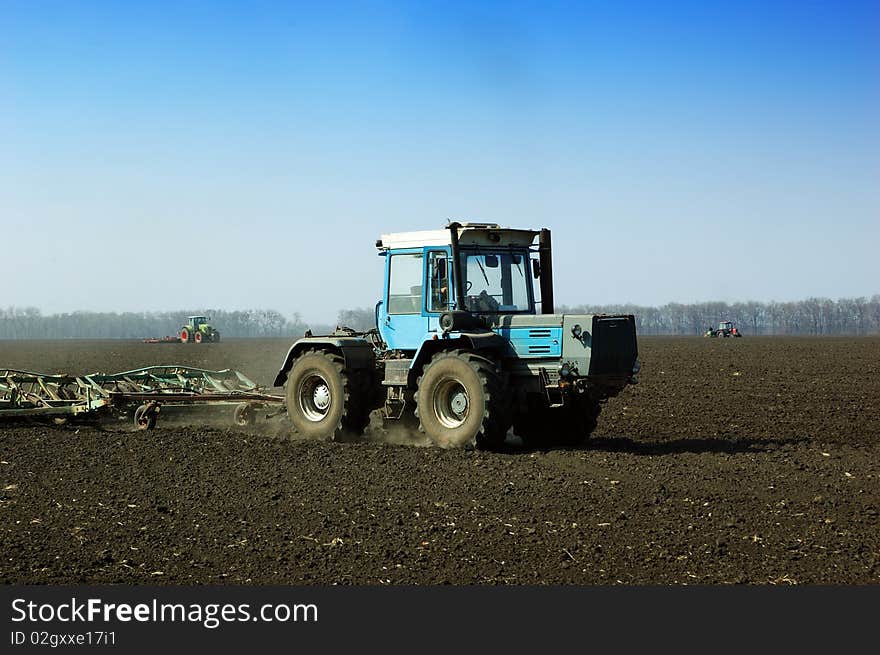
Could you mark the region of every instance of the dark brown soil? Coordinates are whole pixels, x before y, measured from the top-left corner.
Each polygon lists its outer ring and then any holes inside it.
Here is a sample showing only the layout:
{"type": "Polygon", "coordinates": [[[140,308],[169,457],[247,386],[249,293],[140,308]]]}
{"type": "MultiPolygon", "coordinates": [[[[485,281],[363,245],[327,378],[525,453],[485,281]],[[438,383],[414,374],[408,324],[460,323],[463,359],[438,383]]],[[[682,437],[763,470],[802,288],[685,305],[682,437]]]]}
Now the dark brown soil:
{"type": "MultiPolygon", "coordinates": [[[[880,583],[880,339],[747,338],[732,340],[642,338],[642,382],[609,403],[587,448],[529,452],[513,445],[498,453],[451,451],[370,442],[350,444],[305,442],[225,428],[167,426],[150,433],[128,431],[127,427],[0,426],[0,581],[7,583],[321,583],[325,584],[612,583],[880,583]]],[[[204,346],[103,342],[0,342],[0,365],[53,372],[115,371],[163,362],[238,368],[262,384],[270,384],[289,343],[276,340],[232,341],[204,346]]]]}

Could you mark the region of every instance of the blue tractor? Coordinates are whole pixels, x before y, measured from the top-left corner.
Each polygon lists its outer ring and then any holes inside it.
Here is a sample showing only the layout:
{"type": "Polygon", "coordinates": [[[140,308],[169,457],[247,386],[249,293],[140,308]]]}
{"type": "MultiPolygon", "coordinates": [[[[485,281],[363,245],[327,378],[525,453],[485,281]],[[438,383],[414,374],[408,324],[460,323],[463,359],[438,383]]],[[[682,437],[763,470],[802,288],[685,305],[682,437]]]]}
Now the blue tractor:
{"type": "Polygon", "coordinates": [[[385,421],[417,421],[419,429],[440,447],[498,447],[511,429],[531,446],[577,445],[594,430],[602,403],[636,381],[639,366],[634,316],[628,315],[554,314],[550,230],[507,229],[494,224],[452,222],[445,229],[382,235],[376,244],[384,261],[384,295],[376,306],[376,328],[363,333],[340,327],[327,337],[307,334],[290,347],[274,383],[286,387],[286,412],[296,431],[304,437],[338,439],[364,432],[373,410],[380,410],[385,421]]]}

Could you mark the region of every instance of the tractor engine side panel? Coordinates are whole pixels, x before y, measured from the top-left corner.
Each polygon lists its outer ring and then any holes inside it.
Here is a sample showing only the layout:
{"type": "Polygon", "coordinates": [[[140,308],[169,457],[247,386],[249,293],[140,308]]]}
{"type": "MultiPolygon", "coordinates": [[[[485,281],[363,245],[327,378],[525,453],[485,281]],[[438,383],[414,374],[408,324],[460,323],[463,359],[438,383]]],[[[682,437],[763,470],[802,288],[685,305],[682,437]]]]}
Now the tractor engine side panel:
{"type": "Polygon", "coordinates": [[[509,341],[517,357],[526,359],[543,358],[556,358],[562,356],[563,327],[543,326],[523,327],[517,326],[515,327],[500,327],[495,329],[497,333],[509,341]]]}

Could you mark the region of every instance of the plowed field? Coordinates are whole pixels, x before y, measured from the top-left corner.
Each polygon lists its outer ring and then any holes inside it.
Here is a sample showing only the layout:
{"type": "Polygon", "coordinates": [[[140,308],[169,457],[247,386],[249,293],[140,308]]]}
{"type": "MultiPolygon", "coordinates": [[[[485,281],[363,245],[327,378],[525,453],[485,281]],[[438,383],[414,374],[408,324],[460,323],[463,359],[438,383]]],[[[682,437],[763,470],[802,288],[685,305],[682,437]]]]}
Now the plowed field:
{"type": "MultiPolygon", "coordinates": [[[[483,584],[880,583],[880,338],[836,339],[777,338],[709,339],[641,338],[642,382],[606,404],[594,437],[583,449],[528,451],[512,443],[502,452],[447,451],[379,442],[376,433],[361,443],[320,443],[220,426],[160,424],[154,432],[133,432],[126,424],[96,426],[0,425],[0,582],[13,583],[483,584]]],[[[231,340],[209,345],[149,345],[136,342],[0,342],[0,367],[71,373],[112,372],[165,362],[238,370],[268,386],[289,344],[286,340],[231,340]]]]}

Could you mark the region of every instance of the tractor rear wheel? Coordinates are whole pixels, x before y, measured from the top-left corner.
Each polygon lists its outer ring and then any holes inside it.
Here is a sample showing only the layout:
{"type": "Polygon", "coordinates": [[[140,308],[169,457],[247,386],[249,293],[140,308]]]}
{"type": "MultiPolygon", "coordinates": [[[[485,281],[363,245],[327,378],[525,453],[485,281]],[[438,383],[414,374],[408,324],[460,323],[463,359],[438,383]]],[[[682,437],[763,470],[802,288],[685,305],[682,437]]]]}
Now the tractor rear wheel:
{"type": "Polygon", "coordinates": [[[358,376],[353,372],[345,369],[343,357],[335,354],[318,351],[309,351],[296,359],[288,375],[286,386],[286,400],[287,414],[297,433],[307,438],[316,439],[342,440],[362,434],[369,421],[369,408],[363,386],[357,384],[358,376]]]}
{"type": "Polygon", "coordinates": [[[492,448],[502,445],[511,423],[510,398],[505,389],[501,372],[495,362],[467,351],[454,350],[435,354],[417,382],[416,401],[416,414],[420,423],[419,428],[437,445],[444,448],[469,447],[492,448]]]}
{"type": "Polygon", "coordinates": [[[202,343],[204,339],[204,334],[200,331],[196,331],[194,337],[194,339],[195,343],[200,344],[202,343]]]}

